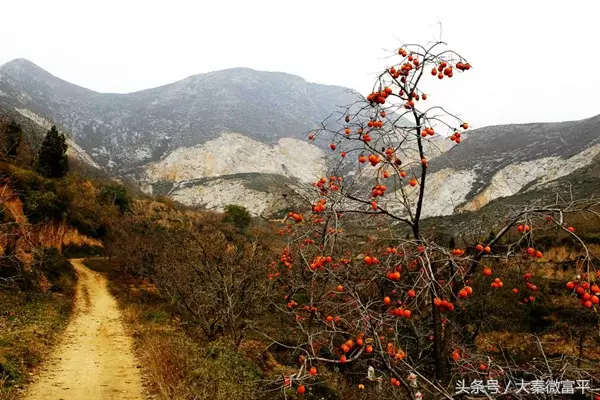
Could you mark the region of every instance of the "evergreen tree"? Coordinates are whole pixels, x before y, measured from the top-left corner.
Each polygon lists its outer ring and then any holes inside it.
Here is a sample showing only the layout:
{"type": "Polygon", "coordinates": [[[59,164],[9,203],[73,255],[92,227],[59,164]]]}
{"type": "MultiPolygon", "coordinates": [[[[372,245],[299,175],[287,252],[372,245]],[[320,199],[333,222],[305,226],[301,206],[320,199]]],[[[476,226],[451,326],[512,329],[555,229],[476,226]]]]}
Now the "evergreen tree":
{"type": "Polygon", "coordinates": [[[42,175],[49,178],[61,178],[65,176],[69,169],[68,157],[67,157],[66,153],[68,146],[66,143],[66,138],[64,134],[58,132],[56,126],[52,126],[52,128],[48,131],[38,154],[36,169],[42,175]]]}
{"type": "Polygon", "coordinates": [[[21,126],[17,123],[11,119],[6,125],[3,130],[3,147],[2,151],[5,156],[15,158],[17,155],[19,146],[21,142],[23,135],[21,126]]]}

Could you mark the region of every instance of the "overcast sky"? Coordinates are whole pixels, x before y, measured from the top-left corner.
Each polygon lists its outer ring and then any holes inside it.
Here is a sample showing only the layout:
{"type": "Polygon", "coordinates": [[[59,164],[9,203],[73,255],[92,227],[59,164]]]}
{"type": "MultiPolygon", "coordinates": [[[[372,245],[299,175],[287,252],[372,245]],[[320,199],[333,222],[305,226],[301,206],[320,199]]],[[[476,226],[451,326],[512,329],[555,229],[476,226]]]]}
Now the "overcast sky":
{"type": "Polygon", "coordinates": [[[439,36],[438,20],[442,22],[444,40],[475,67],[467,74],[431,85],[430,98],[454,111],[475,126],[510,123],[573,120],[600,114],[600,29],[600,0],[542,1],[535,0],[473,1],[342,1],[326,0],[278,1],[176,0],[163,1],[143,0],[0,0],[0,12],[3,16],[0,25],[0,64],[19,57],[27,58],[57,76],[90,89],[106,92],[129,92],[162,85],[199,73],[240,66],[263,70],[293,73],[313,82],[346,86],[366,92],[371,86],[374,74],[389,64],[387,49],[397,48],[401,41],[424,43],[439,36]]]}

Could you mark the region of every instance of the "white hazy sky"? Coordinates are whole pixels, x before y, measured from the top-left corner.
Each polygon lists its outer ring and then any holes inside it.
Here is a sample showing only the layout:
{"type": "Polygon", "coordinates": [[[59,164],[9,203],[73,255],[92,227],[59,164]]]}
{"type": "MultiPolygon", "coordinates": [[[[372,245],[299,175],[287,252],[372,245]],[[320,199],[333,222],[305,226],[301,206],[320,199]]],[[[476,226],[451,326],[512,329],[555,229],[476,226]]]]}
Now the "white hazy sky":
{"type": "Polygon", "coordinates": [[[438,20],[443,23],[443,39],[475,66],[470,72],[431,86],[430,98],[458,113],[473,126],[508,123],[574,120],[600,114],[600,69],[599,32],[600,0],[590,0],[448,1],[362,1],[312,0],[290,1],[172,0],[166,1],[108,0],[0,0],[1,24],[0,64],[19,57],[27,58],[57,76],[79,85],[103,92],[128,92],[163,85],[194,74],[238,66],[297,74],[310,81],[351,87],[365,92],[370,89],[374,74],[388,65],[386,49],[397,48],[401,41],[424,43],[439,36],[438,20]]]}

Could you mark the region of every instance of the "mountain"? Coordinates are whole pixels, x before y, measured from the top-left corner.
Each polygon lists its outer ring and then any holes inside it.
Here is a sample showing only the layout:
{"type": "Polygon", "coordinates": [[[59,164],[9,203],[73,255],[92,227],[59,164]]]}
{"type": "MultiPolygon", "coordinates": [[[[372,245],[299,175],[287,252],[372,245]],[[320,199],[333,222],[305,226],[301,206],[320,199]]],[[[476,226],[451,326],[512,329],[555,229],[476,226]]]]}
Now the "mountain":
{"type": "MultiPolygon", "coordinates": [[[[196,75],[168,85],[127,94],[100,93],[77,86],[56,77],[27,60],[19,59],[0,66],[0,108],[15,112],[43,127],[55,123],[70,135],[71,148],[75,156],[113,175],[133,179],[147,193],[169,195],[182,203],[217,209],[231,202],[247,206],[254,214],[273,215],[285,208],[286,187],[308,182],[327,173],[329,157],[338,157],[327,149],[328,143],[315,144],[305,142],[304,135],[341,106],[353,103],[358,96],[347,88],[310,83],[297,76],[278,72],[266,72],[237,68],[196,75]]],[[[576,174],[600,153],[600,115],[580,121],[491,126],[470,131],[458,146],[450,146],[450,140],[435,136],[429,149],[438,149],[435,154],[429,153],[430,167],[424,216],[450,215],[457,212],[477,210],[494,200],[538,189],[555,180],[576,174]]]]}
{"type": "Polygon", "coordinates": [[[168,193],[187,204],[214,205],[214,199],[205,201],[199,190],[190,191],[190,187],[211,178],[229,176],[219,191],[255,210],[264,211],[264,206],[257,207],[247,199],[262,196],[248,186],[256,186],[255,180],[264,181],[260,174],[281,175],[289,182],[312,180],[324,172],[323,153],[319,147],[305,142],[305,133],[316,126],[340,106],[353,102],[357,97],[350,89],[311,83],[297,76],[278,72],[265,72],[242,68],[236,68],[196,75],[168,85],[129,94],[98,93],[72,84],[54,76],[27,60],[18,59],[0,66],[0,108],[14,110],[44,127],[54,123],[70,134],[71,144],[80,148],[77,154],[89,163],[105,169],[111,174],[135,178],[149,193],[168,193]],[[303,167],[316,162],[313,169],[303,167]]]}
{"type": "Polygon", "coordinates": [[[477,210],[495,199],[508,197],[528,191],[538,190],[553,181],[573,174],[575,181],[579,170],[591,164],[600,153],[600,115],[582,120],[556,123],[538,123],[491,126],[471,131],[461,144],[453,147],[432,162],[427,184],[429,200],[424,213],[430,216],[452,214],[456,212],[477,210]]]}
{"type": "MultiPolygon", "coordinates": [[[[458,237],[466,232],[482,232],[487,233],[491,229],[497,228],[498,224],[502,222],[511,211],[519,211],[526,207],[535,208],[552,206],[556,205],[555,208],[566,208],[575,201],[587,201],[600,195],[600,153],[590,160],[589,164],[561,177],[543,184],[527,186],[515,194],[504,197],[498,197],[490,201],[479,209],[471,211],[464,210],[455,214],[434,217],[426,219],[426,225],[458,237]]],[[[586,215],[574,217],[585,219],[586,215]]],[[[581,221],[583,225],[590,223],[581,221]]]]}
{"type": "Polygon", "coordinates": [[[115,94],[99,93],[71,84],[52,75],[27,60],[17,59],[0,67],[0,95],[3,101],[18,109],[26,109],[46,119],[50,119],[72,134],[75,141],[89,153],[100,165],[120,171],[154,161],[180,147],[191,147],[215,138],[219,134],[225,132],[241,133],[254,140],[273,144],[283,137],[303,138],[305,132],[315,127],[339,105],[346,105],[354,98],[347,88],[309,83],[297,76],[276,72],[264,72],[243,68],[236,68],[196,75],[168,85],[128,94],[115,94]]]}

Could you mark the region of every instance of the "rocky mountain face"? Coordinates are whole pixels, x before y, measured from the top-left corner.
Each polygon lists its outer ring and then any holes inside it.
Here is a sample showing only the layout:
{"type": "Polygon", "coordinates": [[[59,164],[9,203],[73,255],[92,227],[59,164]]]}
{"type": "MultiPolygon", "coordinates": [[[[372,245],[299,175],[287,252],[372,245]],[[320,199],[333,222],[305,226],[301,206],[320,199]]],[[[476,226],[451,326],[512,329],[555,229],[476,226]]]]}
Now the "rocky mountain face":
{"type": "Polygon", "coordinates": [[[196,75],[165,86],[127,94],[113,94],[99,93],[82,88],[55,77],[25,59],[17,59],[0,67],[0,97],[2,102],[11,104],[14,108],[27,111],[53,121],[72,134],[75,141],[101,165],[113,169],[130,168],[158,160],[176,149],[195,146],[215,138],[219,133],[228,132],[240,133],[260,142],[275,143],[282,137],[301,138],[306,131],[313,128],[339,105],[350,103],[354,97],[346,88],[313,84],[293,75],[238,68],[196,75]]]}
{"type": "MultiPolygon", "coordinates": [[[[257,213],[272,207],[256,206],[256,190],[248,189],[256,175],[247,175],[241,180],[239,174],[278,174],[286,179],[306,181],[325,171],[320,147],[298,140],[305,138],[305,132],[315,127],[334,110],[355,100],[355,95],[347,88],[309,83],[297,76],[275,72],[264,72],[238,68],[196,75],[165,86],[128,94],[113,94],[99,93],[71,84],[52,75],[27,60],[17,59],[0,67],[0,107],[13,110],[42,126],[54,123],[69,134],[74,155],[114,175],[126,175],[135,179],[150,193],[156,193],[169,186],[168,194],[185,203],[218,208],[230,201],[237,200],[257,213]],[[213,190],[209,199],[197,191],[200,180],[229,175],[220,191],[226,198],[220,203],[213,190]]],[[[263,199],[268,202],[273,193],[263,199]]]]}
{"type": "Polygon", "coordinates": [[[573,174],[575,180],[578,171],[591,164],[595,157],[600,154],[600,115],[585,120],[556,123],[544,123],[492,126],[471,131],[461,144],[444,153],[432,162],[427,183],[428,202],[424,211],[426,215],[447,215],[456,212],[477,210],[497,198],[508,197],[527,191],[536,190],[552,181],[573,174]]]}
{"type": "Polygon", "coordinates": [[[224,133],[215,138],[197,146],[179,148],[159,161],[147,164],[136,177],[144,191],[159,194],[168,194],[181,203],[216,208],[226,204],[243,202],[244,206],[257,215],[272,214],[286,206],[279,201],[284,193],[284,184],[293,185],[314,181],[325,174],[327,170],[324,152],[316,146],[305,141],[292,138],[280,138],[276,144],[269,144],[257,141],[239,133],[224,133]]]}
{"type": "MultiPolygon", "coordinates": [[[[257,215],[274,215],[284,207],[285,187],[306,183],[327,173],[329,158],[333,156],[324,143],[315,145],[304,140],[304,133],[315,127],[339,107],[355,102],[356,95],[346,88],[314,84],[292,75],[238,68],[196,75],[168,85],[129,94],[98,93],[61,80],[26,60],[19,59],[0,66],[0,108],[14,112],[44,128],[53,123],[70,134],[71,153],[89,164],[105,170],[110,174],[134,179],[148,193],[169,195],[182,203],[216,209],[231,203],[244,205],[257,215]]],[[[446,215],[461,211],[478,209],[495,199],[534,189],[586,167],[600,152],[600,116],[580,121],[557,123],[493,126],[470,131],[458,146],[448,146],[450,140],[437,137],[429,146],[430,172],[427,183],[428,199],[424,212],[425,216],[446,215]]]]}

